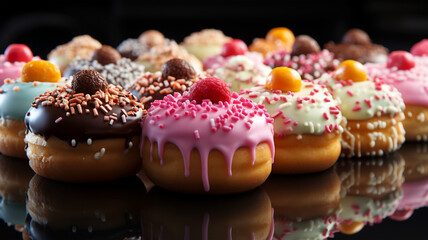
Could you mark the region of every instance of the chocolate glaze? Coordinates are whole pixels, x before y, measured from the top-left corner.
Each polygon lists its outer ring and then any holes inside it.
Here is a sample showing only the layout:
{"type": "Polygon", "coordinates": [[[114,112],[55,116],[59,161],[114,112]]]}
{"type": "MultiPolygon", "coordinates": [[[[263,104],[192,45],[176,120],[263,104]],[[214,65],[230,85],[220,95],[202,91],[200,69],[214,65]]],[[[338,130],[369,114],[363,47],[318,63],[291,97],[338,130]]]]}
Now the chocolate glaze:
{"type": "MultiPolygon", "coordinates": [[[[108,121],[104,121],[104,114],[100,112],[98,117],[85,113],[81,114],[77,113],[68,117],[66,116],[66,112],[61,108],[50,106],[43,106],[40,104],[36,107],[31,107],[27,113],[24,121],[28,130],[33,133],[48,138],[54,136],[69,142],[73,139],[77,142],[86,142],[89,138],[93,139],[120,138],[128,138],[128,139],[141,133],[140,122],[143,114],[141,109],[137,115],[138,116],[128,116],[126,119],[126,123],[122,123],[120,116],[111,126],[108,121]],[[56,123],[55,122],[59,117],[63,118],[60,122],[56,123]]],[[[108,115],[115,113],[119,116],[121,115],[121,109],[130,110],[134,107],[128,106],[123,107],[117,106],[112,106],[112,111],[109,112],[108,115]]]]}

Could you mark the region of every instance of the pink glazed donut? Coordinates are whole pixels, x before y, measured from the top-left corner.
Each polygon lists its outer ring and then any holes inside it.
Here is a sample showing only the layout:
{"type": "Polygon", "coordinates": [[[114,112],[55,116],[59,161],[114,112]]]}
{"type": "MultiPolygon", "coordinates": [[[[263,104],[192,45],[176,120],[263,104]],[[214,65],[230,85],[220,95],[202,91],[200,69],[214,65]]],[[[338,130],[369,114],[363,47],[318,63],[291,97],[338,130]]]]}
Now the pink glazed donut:
{"type": "Polygon", "coordinates": [[[163,100],[157,100],[153,102],[142,125],[141,153],[146,174],[155,184],[163,188],[174,191],[193,193],[224,194],[243,192],[255,188],[263,183],[271,172],[274,151],[273,138],[273,122],[263,105],[258,105],[251,100],[242,97],[235,93],[231,94],[227,84],[221,80],[213,77],[209,77],[196,82],[188,92],[167,95],[163,100]]]}

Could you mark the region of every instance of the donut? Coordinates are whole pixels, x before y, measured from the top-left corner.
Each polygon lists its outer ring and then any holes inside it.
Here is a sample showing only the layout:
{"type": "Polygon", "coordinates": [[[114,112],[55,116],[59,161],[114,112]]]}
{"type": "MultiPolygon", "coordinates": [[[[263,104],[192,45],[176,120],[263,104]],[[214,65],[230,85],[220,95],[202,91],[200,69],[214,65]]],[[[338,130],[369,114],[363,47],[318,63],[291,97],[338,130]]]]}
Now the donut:
{"type": "Polygon", "coordinates": [[[47,90],[52,90],[62,83],[60,70],[52,64],[43,60],[36,60],[26,63],[22,68],[22,77],[15,80],[6,79],[5,84],[0,87],[0,152],[5,155],[20,158],[27,158],[25,151],[25,145],[24,140],[26,128],[24,122],[25,115],[35,97],[47,90]]]}
{"type": "Polygon", "coordinates": [[[230,58],[232,58],[236,56],[240,56],[244,55],[245,56],[257,65],[263,65],[263,55],[257,52],[252,52],[248,51],[248,48],[245,42],[239,39],[232,39],[222,45],[221,53],[214,55],[208,57],[203,60],[203,66],[204,70],[214,70],[219,67],[221,67],[228,64],[230,58]]]}
{"type": "Polygon", "coordinates": [[[338,175],[341,180],[341,202],[342,210],[338,215],[338,228],[342,233],[349,234],[354,234],[359,231],[367,224],[372,224],[379,223],[385,218],[394,213],[398,206],[400,199],[403,195],[401,186],[404,180],[403,174],[405,163],[402,157],[397,151],[388,156],[368,157],[364,157],[356,159],[340,159],[335,166],[338,175]]]}
{"type": "Polygon", "coordinates": [[[399,151],[405,162],[405,167],[403,175],[405,180],[402,186],[403,196],[400,200],[396,211],[389,218],[400,221],[406,220],[412,216],[414,210],[427,206],[428,192],[428,163],[427,159],[428,147],[427,143],[423,142],[408,142],[410,143],[405,143],[399,151]]]}
{"type": "Polygon", "coordinates": [[[30,160],[30,165],[37,174],[55,180],[69,182],[102,182],[135,175],[140,169],[141,163],[138,149],[141,129],[140,122],[145,110],[133,95],[119,87],[109,84],[101,74],[94,70],[83,70],[74,75],[71,86],[67,85],[46,92],[35,98],[25,117],[25,124],[28,130],[25,139],[27,146],[27,155],[30,160]]]}
{"type": "Polygon", "coordinates": [[[336,230],[335,228],[337,216],[341,209],[340,204],[340,181],[334,169],[330,168],[328,170],[318,173],[299,175],[271,175],[261,187],[270,197],[274,214],[274,234],[273,239],[325,239],[332,236],[336,230]]]}
{"type": "Polygon", "coordinates": [[[165,96],[174,92],[182,93],[190,88],[199,78],[199,77],[193,67],[187,61],[177,58],[172,58],[162,65],[162,70],[154,73],[150,72],[146,72],[139,77],[128,89],[142,104],[144,104],[145,109],[149,109],[152,102],[156,100],[162,100],[165,96]]]}
{"type": "Polygon", "coordinates": [[[225,35],[221,30],[213,29],[203,29],[198,32],[194,32],[184,38],[183,42],[180,45],[184,47],[189,53],[195,55],[201,62],[207,57],[219,54],[221,53],[223,44],[224,44],[232,39],[225,35]]]}
{"type": "Polygon", "coordinates": [[[30,180],[33,177],[34,173],[31,169],[26,161],[22,161],[22,159],[15,159],[4,155],[0,155],[0,219],[9,224],[10,225],[14,225],[18,231],[22,231],[23,226],[25,226],[26,210],[26,194],[30,180]]]}
{"type": "Polygon", "coordinates": [[[284,50],[276,51],[270,54],[265,58],[264,63],[272,68],[284,66],[285,67],[289,67],[295,69],[304,79],[311,80],[318,79],[322,74],[335,70],[341,62],[339,60],[334,58],[334,54],[325,49],[321,50],[316,40],[307,35],[298,35],[296,38],[291,52],[284,50]]]}
{"type": "Polygon", "coordinates": [[[214,69],[207,70],[207,74],[221,79],[225,81],[230,87],[231,91],[239,93],[243,89],[248,89],[257,85],[265,84],[268,75],[272,69],[262,63],[255,61],[245,55],[231,56],[224,64],[214,69]]]}
{"type": "Polygon", "coordinates": [[[403,51],[394,51],[389,54],[387,64],[366,64],[368,73],[371,77],[380,79],[393,86],[401,93],[403,100],[406,105],[406,109],[403,111],[406,117],[403,122],[403,125],[406,132],[405,136],[407,141],[428,141],[428,121],[425,121],[426,117],[428,120],[428,68],[422,66],[416,65],[416,60],[411,53],[403,51]]]}
{"type": "Polygon", "coordinates": [[[144,66],[146,71],[155,72],[160,71],[163,64],[167,61],[173,58],[180,58],[190,63],[196,71],[197,73],[201,73],[203,71],[202,62],[196,57],[188,52],[184,47],[179,45],[176,41],[172,40],[168,40],[166,39],[164,43],[160,45],[156,45],[150,48],[150,51],[146,51],[139,55],[135,62],[144,66]]]}
{"type": "Polygon", "coordinates": [[[385,63],[387,58],[388,49],[381,45],[372,43],[371,39],[366,32],[360,29],[355,29],[355,28],[347,31],[344,35],[341,43],[335,43],[332,41],[330,41],[324,45],[324,48],[334,53],[334,56],[341,61],[348,60],[354,60],[358,61],[362,63],[385,63]]]}
{"type": "Polygon", "coordinates": [[[127,237],[133,237],[141,235],[140,224],[140,206],[146,194],[144,186],[136,176],[107,183],[89,184],[77,184],[60,182],[47,179],[35,174],[29,183],[27,204],[28,214],[26,225],[26,229],[31,237],[36,240],[39,239],[124,239],[127,237]]]}
{"type": "Polygon", "coordinates": [[[40,60],[40,57],[33,57],[33,54],[30,48],[24,44],[10,44],[5,50],[4,54],[0,54],[0,86],[3,85],[5,80],[8,79],[16,80],[16,79],[20,78],[21,74],[22,67],[28,62],[34,60],[40,60]]]}
{"type": "Polygon", "coordinates": [[[232,195],[212,196],[183,194],[167,191],[157,186],[155,186],[147,195],[141,210],[145,214],[142,214],[142,239],[250,239],[272,239],[273,226],[272,221],[272,207],[269,197],[264,191],[259,188],[248,192],[232,195]]]}
{"type": "Polygon", "coordinates": [[[130,38],[126,39],[120,43],[117,47],[117,49],[122,56],[123,57],[131,59],[133,61],[137,59],[141,55],[149,51],[152,47],[164,45],[166,43],[171,40],[165,38],[165,36],[160,32],[156,30],[146,30],[140,34],[138,38],[130,38]]]}
{"type": "Polygon", "coordinates": [[[325,86],[306,80],[302,81],[300,75],[293,69],[285,67],[277,67],[272,70],[268,77],[265,85],[257,86],[248,90],[241,91],[241,96],[248,98],[265,107],[270,115],[274,120],[274,140],[276,151],[275,159],[272,172],[277,173],[286,174],[307,173],[325,170],[333,165],[337,160],[340,154],[341,148],[340,142],[342,130],[340,125],[342,118],[341,113],[337,104],[325,86]]]}
{"type": "Polygon", "coordinates": [[[109,84],[114,84],[126,89],[132,84],[144,73],[144,67],[131,61],[130,59],[126,58],[122,58],[119,52],[115,49],[107,45],[103,45],[102,47],[94,51],[91,55],[86,58],[82,58],[78,57],[72,60],[64,72],[64,77],[70,78],[76,73],[82,70],[90,69],[91,70],[96,70],[102,74],[105,77],[109,84]]]}
{"type": "Polygon", "coordinates": [[[249,47],[250,51],[254,52],[258,52],[262,54],[265,58],[271,53],[278,50],[285,50],[289,52],[292,50],[292,47],[295,40],[295,36],[291,30],[285,27],[276,27],[269,30],[265,37],[266,38],[255,38],[249,47]]]}
{"type": "Polygon", "coordinates": [[[191,87],[189,92],[169,94],[162,100],[153,101],[146,117],[142,122],[141,153],[143,160],[143,168],[148,177],[158,186],[173,191],[193,193],[222,194],[235,193],[247,191],[256,187],[263,183],[270,174],[274,153],[272,120],[263,106],[258,106],[252,101],[242,97],[235,93],[231,94],[227,85],[222,80],[212,77],[208,77],[198,81],[191,87]]]}
{"type": "Polygon", "coordinates": [[[70,62],[76,57],[85,58],[89,56],[96,50],[102,47],[102,44],[97,40],[88,35],[80,35],[75,37],[69,42],[58,46],[54,49],[49,52],[47,57],[49,61],[60,68],[61,72],[64,72],[70,62]]]}
{"type": "Polygon", "coordinates": [[[362,64],[353,60],[348,60],[341,63],[337,70],[330,75],[326,74],[316,81],[322,84],[326,84],[332,91],[333,96],[337,101],[344,118],[342,123],[344,131],[342,137],[342,156],[351,157],[359,157],[369,155],[382,155],[398,150],[405,140],[403,124],[404,116],[403,111],[405,107],[403,100],[399,91],[395,88],[378,79],[373,79],[367,76],[367,72],[362,64]]]}

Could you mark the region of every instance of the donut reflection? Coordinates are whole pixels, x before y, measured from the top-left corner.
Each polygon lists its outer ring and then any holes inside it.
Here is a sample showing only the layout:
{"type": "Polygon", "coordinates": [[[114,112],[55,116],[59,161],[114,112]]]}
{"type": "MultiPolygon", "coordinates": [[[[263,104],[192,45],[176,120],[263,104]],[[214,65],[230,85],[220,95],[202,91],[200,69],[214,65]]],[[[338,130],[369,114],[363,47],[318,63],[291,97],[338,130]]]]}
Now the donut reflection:
{"type": "Polygon", "coordinates": [[[397,207],[402,194],[401,186],[404,180],[403,174],[405,163],[398,151],[386,156],[374,158],[344,159],[340,159],[335,166],[338,174],[341,180],[341,204],[342,210],[338,217],[338,229],[345,234],[354,234],[358,232],[367,224],[371,224],[379,223],[385,218],[393,214],[397,207]]]}
{"type": "Polygon", "coordinates": [[[59,182],[51,180],[35,175],[29,184],[27,204],[28,213],[26,223],[26,230],[33,239],[123,239],[127,237],[139,236],[141,232],[140,225],[140,205],[146,193],[144,186],[138,177],[128,178],[108,183],[98,184],[75,184],[59,182]]]}
{"type": "Polygon", "coordinates": [[[400,153],[403,157],[405,161],[405,166],[404,175],[405,181],[402,186],[403,192],[403,198],[399,202],[397,210],[389,217],[395,220],[405,220],[411,217],[415,209],[427,206],[428,202],[428,143],[424,142],[410,142],[412,143],[407,143],[400,149],[400,153]]]}
{"type": "Polygon", "coordinates": [[[266,193],[259,188],[248,192],[234,195],[224,195],[214,196],[183,194],[168,191],[155,186],[150,190],[142,208],[142,239],[242,239],[271,239],[272,229],[272,211],[270,199],[266,193]]]}
{"type": "Polygon", "coordinates": [[[271,175],[262,187],[267,193],[271,200],[274,213],[274,234],[273,239],[325,239],[334,234],[337,215],[340,210],[340,181],[334,169],[331,168],[323,172],[311,174],[299,175],[271,175]]]}
{"type": "Polygon", "coordinates": [[[27,160],[14,158],[3,155],[0,154],[0,218],[9,224],[14,225],[17,230],[22,231],[22,227],[25,225],[26,211],[26,194],[29,183],[34,174],[34,173],[29,166],[27,160]]]}

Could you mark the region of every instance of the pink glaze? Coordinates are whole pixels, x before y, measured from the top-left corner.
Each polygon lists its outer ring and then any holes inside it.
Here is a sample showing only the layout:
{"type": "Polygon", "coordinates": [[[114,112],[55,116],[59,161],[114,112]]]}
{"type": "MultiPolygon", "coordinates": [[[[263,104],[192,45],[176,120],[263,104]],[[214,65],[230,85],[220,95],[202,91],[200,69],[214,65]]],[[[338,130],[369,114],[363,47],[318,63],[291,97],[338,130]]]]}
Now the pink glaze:
{"type": "Polygon", "coordinates": [[[402,186],[403,194],[403,198],[401,198],[397,209],[399,210],[406,209],[415,209],[426,206],[428,203],[428,178],[425,179],[416,181],[404,182],[402,186]]]}
{"type": "Polygon", "coordinates": [[[160,159],[160,163],[163,164],[163,158],[164,146],[168,142],[176,145],[181,151],[184,162],[185,170],[184,175],[189,177],[190,154],[194,148],[198,150],[200,154],[202,166],[202,178],[204,189],[207,193],[210,189],[208,177],[208,156],[211,151],[215,149],[219,151],[224,155],[227,165],[227,170],[230,177],[232,174],[232,161],[235,151],[240,147],[248,147],[251,152],[253,165],[255,160],[255,149],[258,144],[264,142],[269,143],[273,159],[274,154],[273,133],[273,120],[269,116],[266,109],[250,100],[242,97],[236,93],[232,93],[230,102],[220,102],[214,105],[210,100],[205,100],[200,104],[196,104],[196,101],[190,102],[188,92],[184,92],[183,95],[177,93],[173,96],[169,95],[162,100],[155,101],[150,108],[146,117],[142,122],[142,134],[141,149],[143,149],[144,140],[146,136],[151,144],[151,152],[153,149],[153,143],[157,142],[160,159]]]}
{"type": "MultiPolygon", "coordinates": [[[[232,56],[222,57],[224,56],[219,55],[215,55],[210,57],[205,58],[203,62],[203,66],[204,70],[213,69],[223,66],[228,63],[228,61],[232,56]]],[[[258,65],[263,64],[263,55],[257,52],[246,52],[244,55],[252,60],[258,65]]]]}
{"type": "Polygon", "coordinates": [[[383,64],[366,64],[367,74],[372,77],[379,79],[395,87],[402,95],[403,100],[407,104],[413,104],[423,106],[428,106],[428,67],[421,67],[416,64],[416,67],[408,70],[399,70],[395,68],[388,68],[383,64]]]}
{"type": "MultiPolygon", "coordinates": [[[[0,86],[4,84],[4,80],[8,78],[13,79],[13,80],[18,78],[21,76],[21,72],[22,68],[25,64],[25,62],[16,62],[12,63],[5,60],[5,55],[0,55],[0,86]]],[[[41,58],[37,57],[36,57],[32,59],[34,60],[38,60],[41,58]]]]}

